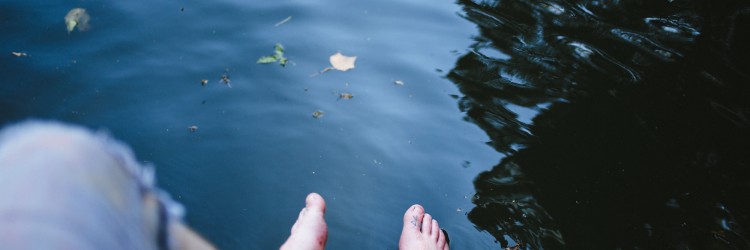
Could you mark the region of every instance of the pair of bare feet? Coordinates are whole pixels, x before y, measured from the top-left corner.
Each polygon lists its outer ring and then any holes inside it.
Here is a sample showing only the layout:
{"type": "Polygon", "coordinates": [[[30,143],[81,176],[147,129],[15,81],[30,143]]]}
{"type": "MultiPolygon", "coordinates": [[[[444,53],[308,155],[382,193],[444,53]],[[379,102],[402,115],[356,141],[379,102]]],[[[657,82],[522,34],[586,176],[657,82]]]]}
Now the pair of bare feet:
{"type": "MultiPolygon", "coordinates": [[[[318,193],[310,193],[306,199],[306,206],[301,211],[297,220],[294,224],[291,230],[291,235],[281,247],[282,250],[298,250],[296,249],[315,250],[324,249],[327,238],[327,227],[324,219],[325,207],[325,201],[318,193]]],[[[412,205],[405,213],[403,219],[403,227],[401,237],[399,243],[399,249],[404,250],[449,250],[448,239],[444,233],[440,228],[438,222],[425,212],[424,208],[419,205],[412,205]]]]}

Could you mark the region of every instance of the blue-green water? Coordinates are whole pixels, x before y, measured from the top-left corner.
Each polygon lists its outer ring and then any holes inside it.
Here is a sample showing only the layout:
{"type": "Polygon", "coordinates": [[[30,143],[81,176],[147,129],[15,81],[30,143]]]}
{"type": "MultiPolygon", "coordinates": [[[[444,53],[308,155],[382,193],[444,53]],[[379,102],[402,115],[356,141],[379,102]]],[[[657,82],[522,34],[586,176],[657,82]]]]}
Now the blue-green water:
{"type": "Polygon", "coordinates": [[[412,203],[421,203],[449,231],[453,249],[493,249],[518,246],[522,249],[666,249],[743,249],[748,247],[750,175],[750,121],[747,36],[750,5],[747,1],[730,1],[721,6],[707,1],[425,1],[156,1],[20,1],[0,0],[0,124],[32,118],[55,119],[107,130],[133,147],[140,160],[156,165],[159,184],[187,206],[187,223],[222,249],[274,249],[285,240],[307,192],[320,192],[328,202],[329,249],[397,249],[403,211],[412,203]],[[75,7],[85,8],[91,16],[90,31],[67,33],[63,17],[75,7]],[[337,52],[358,57],[354,70],[313,75],[329,66],[328,57],[337,52]],[[272,54],[275,43],[284,44],[288,66],[255,64],[259,57],[272,54]],[[219,81],[223,74],[231,78],[231,88],[219,81]],[[353,93],[353,99],[339,99],[338,93],[353,93]],[[311,116],[318,109],[326,113],[317,120],[311,116]],[[11,51],[28,53],[25,57],[12,56],[11,51]]]}

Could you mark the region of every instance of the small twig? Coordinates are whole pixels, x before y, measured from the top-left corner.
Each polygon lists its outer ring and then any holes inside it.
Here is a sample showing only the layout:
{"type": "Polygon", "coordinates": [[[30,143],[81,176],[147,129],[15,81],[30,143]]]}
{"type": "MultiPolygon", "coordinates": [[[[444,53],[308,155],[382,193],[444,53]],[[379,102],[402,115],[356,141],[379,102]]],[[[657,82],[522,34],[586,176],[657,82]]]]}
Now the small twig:
{"type": "Polygon", "coordinates": [[[314,77],[316,76],[324,73],[331,70],[332,70],[336,69],[332,67],[327,67],[322,70],[318,72],[316,72],[310,75],[310,77],[314,77]]]}
{"type": "Polygon", "coordinates": [[[277,27],[284,24],[292,19],[292,16],[288,16],[288,17],[279,22],[274,25],[276,27],[277,27]]]}

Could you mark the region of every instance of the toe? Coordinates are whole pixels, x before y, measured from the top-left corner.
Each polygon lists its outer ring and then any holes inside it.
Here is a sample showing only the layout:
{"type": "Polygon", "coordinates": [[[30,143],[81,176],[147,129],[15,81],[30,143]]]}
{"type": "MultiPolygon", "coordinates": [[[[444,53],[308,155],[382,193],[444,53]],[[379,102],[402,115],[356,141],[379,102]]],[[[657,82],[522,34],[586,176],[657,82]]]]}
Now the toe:
{"type": "Polygon", "coordinates": [[[440,230],[437,220],[433,219],[430,224],[431,224],[431,232],[430,239],[434,240],[433,241],[433,242],[437,242],[440,234],[441,233],[440,230]]]}
{"type": "Polygon", "coordinates": [[[293,225],[291,229],[291,233],[294,233],[297,229],[299,226],[300,222],[302,219],[304,215],[305,208],[302,208],[298,216],[298,218],[293,225]]]}
{"type": "Polygon", "coordinates": [[[430,214],[425,214],[422,220],[421,230],[423,234],[428,236],[431,235],[432,223],[433,220],[430,214]]]}
{"type": "Polygon", "coordinates": [[[450,239],[448,233],[445,229],[441,229],[441,235],[444,240],[444,245],[443,249],[446,250],[448,250],[450,247],[450,239]]]}
{"type": "Polygon", "coordinates": [[[405,212],[403,220],[404,226],[404,232],[419,232],[421,229],[421,223],[425,214],[425,209],[420,205],[416,204],[413,205],[405,212]]]}
{"type": "Polygon", "coordinates": [[[324,214],[326,205],[324,199],[319,195],[315,193],[310,193],[306,199],[306,205],[300,213],[298,219],[293,226],[291,235],[281,247],[281,249],[323,249],[327,240],[327,226],[324,219],[324,214]]]}
{"type": "Polygon", "coordinates": [[[310,193],[306,198],[306,210],[307,208],[306,214],[308,212],[315,213],[319,213],[322,215],[325,211],[326,205],[324,199],[319,194],[315,193],[310,193]]]}
{"type": "Polygon", "coordinates": [[[444,249],[446,245],[446,237],[442,229],[438,229],[439,231],[437,241],[437,248],[440,249],[444,249]]]}

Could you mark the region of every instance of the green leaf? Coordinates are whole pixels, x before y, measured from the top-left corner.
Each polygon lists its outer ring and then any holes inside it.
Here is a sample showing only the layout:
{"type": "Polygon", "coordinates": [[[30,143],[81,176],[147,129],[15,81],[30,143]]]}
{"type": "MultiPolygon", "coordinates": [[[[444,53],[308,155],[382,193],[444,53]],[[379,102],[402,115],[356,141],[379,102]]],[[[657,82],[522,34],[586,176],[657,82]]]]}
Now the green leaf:
{"type": "Polygon", "coordinates": [[[280,65],[283,67],[287,64],[288,60],[287,58],[281,58],[279,61],[280,65]]]}
{"type": "Polygon", "coordinates": [[[266,64],[275,62],[279,60],[275,55],[273,56],[265,56],[258,59],[256,63],[261,64],[266,64]]]}
{"type": "Polygon", "coordinates": [[[279,59],[284,59],[284,49],[282,45],[278,43],[274,45],[274,52],[275,56],[279,59]]]}

